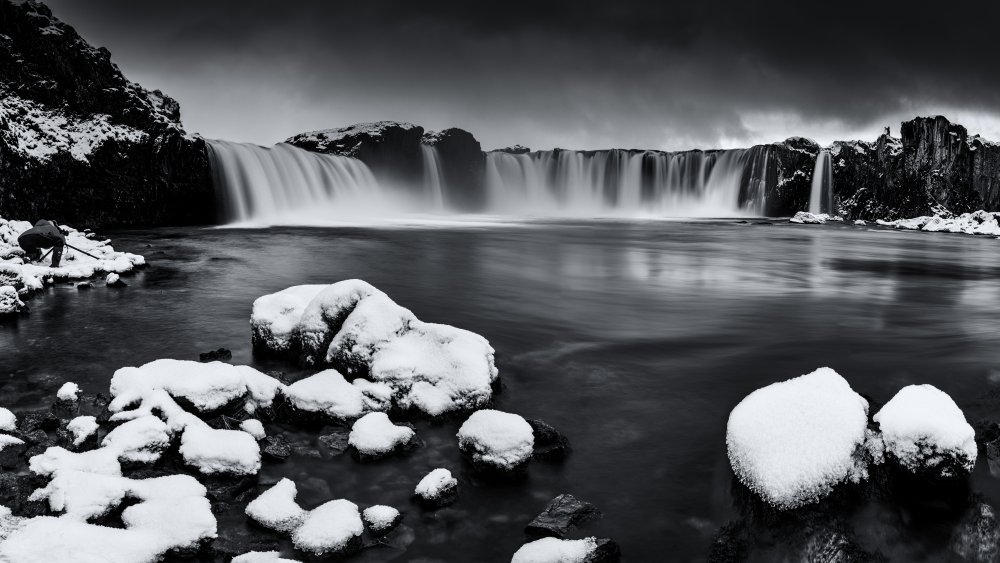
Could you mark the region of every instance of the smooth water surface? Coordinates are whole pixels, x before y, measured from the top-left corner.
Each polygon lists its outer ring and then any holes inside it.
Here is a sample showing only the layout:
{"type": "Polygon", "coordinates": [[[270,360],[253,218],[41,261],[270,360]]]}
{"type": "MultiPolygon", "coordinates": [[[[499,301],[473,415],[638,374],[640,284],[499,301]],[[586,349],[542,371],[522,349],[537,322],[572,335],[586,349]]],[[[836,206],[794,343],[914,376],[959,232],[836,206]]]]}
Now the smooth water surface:
{"type": "MultiPolygon", "coordinates": [[[[285,464],[265,464],[259,479],[267,485],[286,475],[299,483],[300,499],[308,508],[341,496],[363,505],[385,503],[405,510],[404,528],[388,546],[365,551],[358,561],[507,561],[524,539],[522,528],[556,494],[568,492],[596,504],[606,515],[574,536],[612,537],[621,544],[625,561],[703,561],[716,529],[737,516],[731,497],[731,473],[725,453],[725,425],[730,408],[753,389],[825,366],[836,368],[859,391],[882,403],[908,383],[931,383],[951,394],[971,419],[990,414],[980,399],[1000,384],[1000,242],[991,238],[833,226],[708,221],[692,222],[532,224],[485,228],[369,230],[359,229],[180,229],[111,233],[116,248],[144,254],[150,265],[119,290],[58,285],[31,299],[31,316],[0,328],[0,372],[4,407],[19,408],[48,405],[62,381],[75,380],[88,392],[105,391],[114,369],[166,357],[197,360],[198,353],[223,346],[234,351],[233,361],[301,376],[286,363],[256,361],[251,352],[248,317],[254,298],[292,285],[364,278],[427,321],[451,324],[483,334],[493,344],[504,387],[496,408],[547,421],[569,435],[575,451],[564,464],[533,462],[526,480],[508,485],[480,482],[461,459],[454,436],[460,421],[416,424],[426,446],[407,457],[371,464],[310,449],[317,436],[332,431],[268,427],[305,446],[285,464]],[[450,467],[462,481],[459,502],[447,509],[427,514],[409,502],[414,484],[436,466],[450,467]]],[[[863,541],[895,559],[935,560],[947,549],[946,542],[878,517],[892,532],[867,534],[863,541]]],[[[972,487],[990,501],[1000,501],[1000,488],[980,460],[972,487]]],[[[219,524],[250,533],[236,509],[219,524]]]]}

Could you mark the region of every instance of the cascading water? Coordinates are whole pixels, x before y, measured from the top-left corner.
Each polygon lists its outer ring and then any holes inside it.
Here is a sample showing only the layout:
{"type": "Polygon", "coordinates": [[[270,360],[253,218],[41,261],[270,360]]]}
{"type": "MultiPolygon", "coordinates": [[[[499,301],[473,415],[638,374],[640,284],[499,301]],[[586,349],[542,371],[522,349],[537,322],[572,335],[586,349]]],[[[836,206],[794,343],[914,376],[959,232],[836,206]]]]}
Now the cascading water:
{"type": "Polygon", "coordinates": [[[817,214],[824,213],[833,214],[833,197],[832,199],[833,186],[831,160],[830,154],[827,150],[822,150],[818,153],[815,165],[812,180],[808,213],[817,214]]]}
{"type": "Polygon", "coordinates": [[[334,211],[330,206],[353,207],[360,202],[371,202],[380,196],[379,186],[368,167],[356,159],[307,151],[284,143],[268,148],[250,144],[213,140],[206,141],[210,160],[225,219],[234,222],[265,219],[303,211],[314,212],[334,211]]]}
{"type": "Polygon", "coordinates": [[[430,196],[434,209],[439,210],[444,210],[444,192],[442,167],[438,153],[437,148],[425,144],[421,144],[421,148],[423,157],[424,177],[424,185],[430,196]]]}
{"type": "Polygon", "coordinates": [[[488,152],[486,159],[486,179],[493,209],[537,214],[588,215],[646,213],[662,215],[710,215],[723,216],[744,213],[762,213],[765,208],[764,194],[767,177],[767,149],[757,151],[740,149],[714,152],[696,151],[672,154],[652,151],[574,151],[558,150],[516,155],[502,152],[488,152]]]}
{"type": "MultiPolygon", "coordinates": [[[[762,214],[766,211],[765,193],[777,178],[773,163],[769,164],[770,148],[765,146],[748,149],[673,153],[620,150],[590,151],[553,150],[526,154],[486,153],[483,179],[489,195],[483,212],[496,215],[546,217],[726,216],[762,214]]],[[[423,175],[414,179],[410,190],[404,185],[380,186],[367,166],[357,159],[311,152],[283,143],[270,148],[223,141],[208,141],[209,154],[225,218],[229,222],[293,224],[351,223],[401,219],[430,211],[447,213],[448,191],[470,188],[447,184],[440,155],[434,146],[422,145],[423,175]]]]}

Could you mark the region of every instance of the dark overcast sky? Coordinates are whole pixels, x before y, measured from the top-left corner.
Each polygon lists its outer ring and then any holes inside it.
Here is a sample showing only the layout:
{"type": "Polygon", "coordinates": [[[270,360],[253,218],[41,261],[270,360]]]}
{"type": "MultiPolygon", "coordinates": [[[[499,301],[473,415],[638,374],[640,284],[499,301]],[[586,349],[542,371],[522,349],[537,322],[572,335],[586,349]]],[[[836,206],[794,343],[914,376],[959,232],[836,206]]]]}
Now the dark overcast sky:
{"type": "Polygon", "coordinates": [[[384,119],[411,121],[433,130],[453,125],[472,131],[487,149],[519,142],[537,148],[648,148],[733,147],[801,134],[826,143],[838,138],[874,138],[887,123],[897,132],[900,119],[941,112],[990,138],[1000,139],[1000,73],[996,43],[1000,3],[922,2],[764,2],[694,1],[672,6],[667,2],[499,2],[187,0],[49,0],[54,12],[93,44],[106,46],[128,77],[148,87],[160,88],[180,101],[186,129],[211,137],[270,144],[302,131],[384,119]]]}

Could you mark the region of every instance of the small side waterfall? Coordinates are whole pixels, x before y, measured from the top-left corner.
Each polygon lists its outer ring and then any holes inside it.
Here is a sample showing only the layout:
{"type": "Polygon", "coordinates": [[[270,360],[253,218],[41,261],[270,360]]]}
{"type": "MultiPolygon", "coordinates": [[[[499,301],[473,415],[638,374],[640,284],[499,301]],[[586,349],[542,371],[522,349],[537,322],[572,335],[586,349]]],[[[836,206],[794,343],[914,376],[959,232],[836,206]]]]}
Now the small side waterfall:
{"type": "Polygon", "coordinates": [[[443,210],[444,206],[444,199],[443,172],[437,148],[425,144],[421,144],[421,148],[423,157],[424,177],[424,185],[432,202],[434,209],[439,210],[443,210]]]}
{"type": "Polygon", "coordinates": [[[831,158],[829,151],[821,150],[817,156],[812,179],[808,213],[816,214],[825,213],[830,214],[834,214],[832,193],[833,189],[831,158]]]}
{"type": "Polygon", "coordinates": [[[212,140],[206,141],[210,160],[225,219],[229,222],[255,220],[290,212],[317,210],[339,204],[348,207],[359,201],[377,198],[379,190],[378,184],[366,165],[352,158],[314,153],[284,143],[268,148],[251,144],[212,140]]]}

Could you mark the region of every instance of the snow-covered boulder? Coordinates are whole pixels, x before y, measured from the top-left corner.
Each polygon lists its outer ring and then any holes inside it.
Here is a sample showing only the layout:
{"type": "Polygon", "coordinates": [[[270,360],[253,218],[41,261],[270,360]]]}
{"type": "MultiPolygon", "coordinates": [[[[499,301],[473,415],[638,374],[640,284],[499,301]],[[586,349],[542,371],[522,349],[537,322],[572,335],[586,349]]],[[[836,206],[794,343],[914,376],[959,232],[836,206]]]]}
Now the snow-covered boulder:
{"type": "Polygon", "coordinates": [[[255,475],[261,467],[261,454],[259,445],[253,436],[241,430],[215,429],[205,424],[194,424],[186,427],[181,437],[179,452],[187,463],[204,474],[255,475]]]}
{"type": "Polygon", "coordinates": [[[620,560],[620,550],[615,542],[605,539],[598,539],[593,537],[577,540],[560,539],[548,537],[527,543],[517,550],[512,558],[511,563],[611,563],[620,560]]]}
{"type": "Polygon", "coordinates": [[[486,409],[474,412],[462,425],[457,435],[461,451],[470,458],[475,467],[482,469],[510,472],[523,467],[530,461],[533,451],[534,437],[532,428],[525,419],[518,415],[495,410],[486,409]]]}
{"type": "Polygon", "coordinates": [[[743,399],[730,413],[727,428],[727,449],[732,468],[741,482],[770,504],[780,509],[790,509],[817,501],[826,496],[839,484],[849,481],[856,482],[867,477],[867,459],[865,455],[866,432],[868,420],[868,404],[834,369],[820,368],[812,373],[758,389],[743,399]]]}
{"type": "Polygon", "coordinates": [[[21,300],[17,291],[13,286],[6,285],[0,287],[0,320],[18,315],[26,309],[26,305],[21,300]]]}
{"type": "Polygon", "coordinates": [[[801,224],[824,224],[833,218],[826,213],[814,214],[807,212],[801,211],[796,213],[793,217],[789,219],[789,222],[801,224]]]}
{"type": "Polygon", "coordinates": [[[357,420],[352,427],[348,441],[349,446],[353,447],[360,455],[362,459],[374,459],[386,456],[406,447],[415,439],[416,435],[415,431],[409,427],[394,425],[384,412],[372,412],[357,420]]]}
{"type": "Polygon", "coordinates": [[[57,399],[66,402],[73,402],[77,401],[80,390],[79,386],[75,383],[71,382],[66,382],[61,386],[57,392],[57,399]]]}
{"type": "Polygon", "coordinates": [[[415,486],[415,495],[420,504],[428,508],[436,508],[445,506],[454,502],[457,496],[458,488],[458,481],[452,475],[450,471],[444,468],[436,468],[429,473],[415,486]]]}
{"type": "Polygon", "coordinates": [[[363,377],[390,388],[392,404],[404,410],[409,409],[435,416],[449,412],[475,409],[485,404],[492,396],[492,386],[497,377],[493,349],[485,339],[473,333],[450,326],[421,322],[410,311],[395,303],[383,292],[360,280],[346,280],[327,286],[298,286],[258,298],[254,303],[251,319],[254,347],[295,356],[304,365],[331,366],[350,377],[363,377]]]}
{"type": "Polygon", "coordinates": [[[259,420],[253,419],[248,419],[240,422],[240,429],[254,437],[254,439],[259,441],[264,439],[266,436],[266,432],[263,425],[259,420]]]}
{"type": "Polygon", "coordinates": [[[0,407],[0,431],[7,432],[14,432],[17,428],[17,417],[13,412],[6,408],[0,407]]]}
{"type": "Polygon", "coordinates": [[[949,395],[931,385],[909,385],[900,390],[873,418],[879,425],[887,457],[913,473],[938,477],[951,477],[966,475],[972,471],[977,457],[974,429],[967,422],[963,413],[949,395]]]}
{"type": "Polygon", "coordinates": [[[310,511],[301,524],[292,534],[292,541],[295,548],[316,557],[327,557],[354,553],[361,549],[361,536],[364,531],[364,525],[356,504],[346,500],[339,499],[325,503],[310,511]]]}
{"type": "Polygon", "coordinates": [[[297,495],[297,489],[295,483],[287,478],[283,479],[249,503],[246,509],[246,514],[262,526],[282,533],[291,533],[301,525],[306,516],[307,512],[299,506],[295,499],[297,495]]]}
{"type": "Polygon", "coordinates": [[[161,359],[136,367],[127,367],[117,370],[111,380],[110,391],[113,399],[108,409],[118,411],[148,396],[156,390],[163,390],[173,398],[201,413],[211,412],[240,400],[245,401],[247,410],[253,412],[257,407],[270,406],[278,393],[284,386],[276,380],[248,366],[237,366],[220,362],[203,363],[194,361],[161,359]]]}
{"type": "Polygon", "coordinates": [[[283,394],[288,403],[302,413],[320,414],[327,417],[344,420],[350,420],[358,418],[369,412],[388,410],[391,406],[392,389],[384,384],[378,384],[359,378],[350,383],[335,369],[328,369],[298,381],[284,389],[283,394]]]}
{"type": "Polygon", "coordinates": [[[900,229],[911,230],[920,230],[930,232],[943,232],[979,235],[1000,236],[1000,213],[980,210],[955,216],[944,210],[937,210],[935,215],[888,221],[878,220],[879,225],[900,229]]]}
{"type": "Polygon", "coordinates": [[[280,552],[274,551],[267,552],[250,552],[233,558],[232,563],[301,563],[297,560],[294,560],[281,557],[280,552]]]}
{"type": "Polygon", "coordinates": [[[67,430],[70,434],[72,438],[72,442],[74,446],[79,446],[97,433],[99,426],[94,416],[80,416],[70,420],[67,424],[67,430]]]}
{"type": "Polygon", "coordinates": [[[153,463],[158,460],[163,452],[169,445],[171,440],[167,425],[161,420],[155,416],[150,415],[130,420],[119,426],[106,435],[101,445],[117,452],[120,461],[134,463],[153,463]]]}
{"type": "Polygon", "coordinates": [[[386,534],[398,525],[402,518],[401,513],[393,507],[384,505],[375,505],[365,509],[362,513],[363,520],[369,532],[374,536],[381,536],[386,534]]]}

